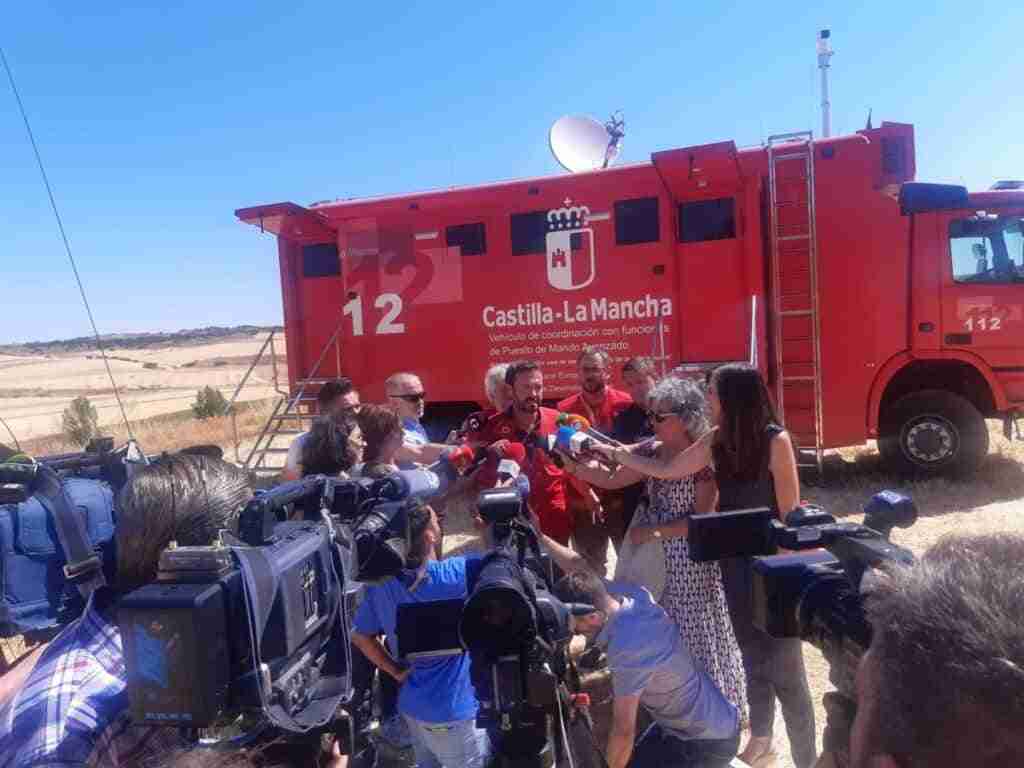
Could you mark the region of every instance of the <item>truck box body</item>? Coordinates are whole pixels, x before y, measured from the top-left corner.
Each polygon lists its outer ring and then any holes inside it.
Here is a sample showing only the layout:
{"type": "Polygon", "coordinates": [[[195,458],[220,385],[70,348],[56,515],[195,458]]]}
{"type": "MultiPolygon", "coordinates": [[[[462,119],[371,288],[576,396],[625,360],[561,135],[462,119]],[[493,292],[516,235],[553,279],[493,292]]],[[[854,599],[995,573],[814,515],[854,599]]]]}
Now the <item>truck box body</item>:
{"type": "MultiPolygon", "coordinates": [[[[954,255],[949,232],[996,225],[955,223],[976,215],[976,200],[1007,222],[1006,239],[1016,249],[1024,191],[975,193],[961,209],[901,210],[900,189],[915,178],[913,127],[885,122],[879,128],[825,140],[792,140],[744,150],[724,142],[653,153],[651,162],[590,172],[390,197],[299,206],[287,203],[241,209],[238,217],[278,236],[290,378],[293,391],[305,380],[348,375],[369,400],[382,399],[384,378],[400,369],[419,373],[432,403],[462,406],[483,401],[482,374],[493,363],[535,358],[545,371],[545,396],[559,398],[577,389],[576,358],[585,344],[606,347],[617,364],[634,355],[652,355],[665,367],[698,371],[726,361],[754,361],[768,376],[789,428],[802,445],[823,448],[852,445],[877,436],[886,402],[935,384],[969,400],[986,417],[1024,409],[1024,285],[1005,275],[998,285],[980,272],[959,283],[951,271],[969,240],[957,240],[954,255]]],[[[1010,252],[1011,271],[1024,255],[1010,252]]]]}

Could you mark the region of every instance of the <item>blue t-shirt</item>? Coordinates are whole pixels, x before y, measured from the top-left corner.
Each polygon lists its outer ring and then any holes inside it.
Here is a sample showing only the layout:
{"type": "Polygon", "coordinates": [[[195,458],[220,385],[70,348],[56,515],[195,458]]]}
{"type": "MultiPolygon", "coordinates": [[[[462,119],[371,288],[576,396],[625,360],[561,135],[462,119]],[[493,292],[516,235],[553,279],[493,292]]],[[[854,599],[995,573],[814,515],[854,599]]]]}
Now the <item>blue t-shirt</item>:
{"type": "MultiPolygon", "coordinates": [[[[410,675],[399,690],[398,711],[423,722],[438,723],[474,719],[477,713],[478,704],[470,678],[470,660],[467,653],[462,655],[416,660],[412,663],[410,675]]],[[[466,572],[467,556],[428,562],[425,576],[411,591],[396,578],[366,588],[355,618],[354,627],[357,632],[367,635],[385,634],[392,655],[397,656],[396,622],[398,605],[463,598],[467,596],[466,572]]]]}
{"type": "Polygon", "coordinates": [[[620,599],[620,609],[612,614],[596,641],[599,645],[606,646],[614,696],[640,695],[640,701],[662,728],[682,739],[729,739],[738,732],[739,718],[736,708],[725,698],[705,671],[696,663],[683,642],[677,627],[646,589],[619,582],[607,584],[608,593],[620,599]]]}
{"type": "Polygon", "coordinates": [[[402,423],[405,442],[415,444],[426,444],[430,442],[429,437],[425,429],[419,421],[409,418],[405,418],[402,423]]]}

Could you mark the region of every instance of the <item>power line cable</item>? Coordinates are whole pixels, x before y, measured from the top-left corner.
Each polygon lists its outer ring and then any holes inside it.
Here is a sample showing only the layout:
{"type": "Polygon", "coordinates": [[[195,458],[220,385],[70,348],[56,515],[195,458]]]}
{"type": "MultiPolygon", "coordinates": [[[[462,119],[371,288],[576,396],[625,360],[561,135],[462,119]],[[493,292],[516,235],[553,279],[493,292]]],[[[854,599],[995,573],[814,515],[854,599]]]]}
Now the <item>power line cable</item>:
{"type": "Polygon", "coordinates": [[[66,253],[93,331],[97,346],[102,358],[130,440],[135,440],[104,346],[76,264],[44,165],[25,108],[3,49],[0,46],[0,58],[11,86],[33,150],[66,253]]]}

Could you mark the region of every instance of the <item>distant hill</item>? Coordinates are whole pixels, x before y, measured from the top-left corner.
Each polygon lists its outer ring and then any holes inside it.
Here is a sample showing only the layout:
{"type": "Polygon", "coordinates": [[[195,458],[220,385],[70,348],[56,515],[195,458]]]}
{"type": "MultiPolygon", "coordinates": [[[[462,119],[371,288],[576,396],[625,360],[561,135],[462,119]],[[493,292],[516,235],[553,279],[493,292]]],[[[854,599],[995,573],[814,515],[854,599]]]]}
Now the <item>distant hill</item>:
{"type": "MultiPolygon", "coordinates": [[[[202,345],[216,341],[268,333],[273,330],[281,330],[280,326],[264,326],[240,325],[231,327],[214,326],[170,332],[132,333],[110,334],[101,337],[106,350],[141,349],[170,346],[181,347],[202,345]]],[[[0,345],[0,354],[14,355],[66,353],[84,351],[95,351],[96,347],[94,336],[84,336],[64,340],[36,341],[19,344],[0,345]]]]}

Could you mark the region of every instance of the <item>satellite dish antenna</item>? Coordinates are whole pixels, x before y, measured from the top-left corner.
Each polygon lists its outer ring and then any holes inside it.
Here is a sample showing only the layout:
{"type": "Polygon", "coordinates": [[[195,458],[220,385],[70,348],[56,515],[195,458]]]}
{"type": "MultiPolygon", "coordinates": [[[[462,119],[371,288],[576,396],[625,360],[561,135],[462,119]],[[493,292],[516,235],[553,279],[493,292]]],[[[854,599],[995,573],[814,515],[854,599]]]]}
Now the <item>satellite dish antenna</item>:
{"type": "Polygon", "coordinates": [[[607,123],[603,124],[588,116],[568,115],[559,118],[552,126],[549,133],[549,145],[556,160],[567,170],[574,173],[596,170],[606,168],[614,162],[621,150],[621,140],[624,135],[624,121],[620,113],[615,113],[607,123]]]}

